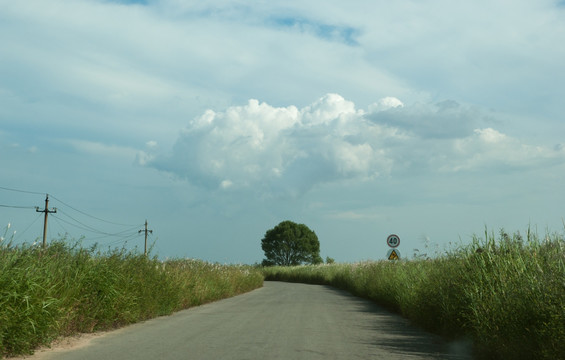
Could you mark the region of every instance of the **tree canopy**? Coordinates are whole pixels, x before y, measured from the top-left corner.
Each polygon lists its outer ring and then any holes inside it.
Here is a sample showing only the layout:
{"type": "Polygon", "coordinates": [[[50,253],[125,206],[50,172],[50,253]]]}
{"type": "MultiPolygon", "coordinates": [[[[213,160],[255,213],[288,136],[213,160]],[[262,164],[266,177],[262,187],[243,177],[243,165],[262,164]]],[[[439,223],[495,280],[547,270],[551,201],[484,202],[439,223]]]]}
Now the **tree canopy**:
{"type": "Polygon", "coordinates": [[[288,220],[280,223],[272,229],[268,230],[261,241],[261,245],[266,257],[263,261],[263,265],[278,265],[287,266],[305,264],[316,264],[324,262],[320,256],[320,244],[316,233],[303,224],[298,224],[288,220]]]}

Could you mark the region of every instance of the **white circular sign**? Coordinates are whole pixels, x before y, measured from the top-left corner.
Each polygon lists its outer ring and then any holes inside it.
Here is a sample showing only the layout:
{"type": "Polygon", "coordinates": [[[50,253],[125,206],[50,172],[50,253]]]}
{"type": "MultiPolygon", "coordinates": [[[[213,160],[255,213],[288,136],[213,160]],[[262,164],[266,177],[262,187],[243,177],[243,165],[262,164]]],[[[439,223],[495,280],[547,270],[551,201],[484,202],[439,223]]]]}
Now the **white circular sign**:
{"type": "Polygon", "coordinates": [[[398,235],[392,234],[387,237],[387,243],[389,247],[395,248],[399,246],[400,242],[398,235]]]}

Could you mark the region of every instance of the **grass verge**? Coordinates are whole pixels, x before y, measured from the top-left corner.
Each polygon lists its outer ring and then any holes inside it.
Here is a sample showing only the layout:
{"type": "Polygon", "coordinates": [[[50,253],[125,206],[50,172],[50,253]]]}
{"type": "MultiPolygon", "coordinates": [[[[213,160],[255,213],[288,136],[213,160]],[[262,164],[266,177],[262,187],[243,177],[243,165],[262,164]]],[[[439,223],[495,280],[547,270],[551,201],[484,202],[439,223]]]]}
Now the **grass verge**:
{"type": "Polygon", "coordinates": [[[79,333],[111,329],[158,316],[167,315],[179,310],[243,293],[262,286],[263,277],[259,270],[246,266],[213,264],[196,260],[170,260],[162,262],[155,258],[148,258],[141,254],[120,249],[101,251],[97,248],[83,249],[77,243],[70,245],[63,239],[52,243],[45,251],[33,245],[14,246],[0,243],[0,357],[32,353],[37,347],[50,344],[55,338],[79,333]]]}
{"type": "Polygon", "coordinates": [[[456,249],[436,258],[393,262],[385,261],[290,267],[270,267],[262,269],[266,280],[288,281],[330,285],[347,290],[356,295],[370,299],[404,316],[425,329],[442,335],[450,339],[464,339],[472,341],[476,358],[485,359],[563,359],[565,352],[565,241],[562,235],[551,235],[542,239],[528,231],[525,239],[518,233],[510,236],[502,230],[498,238],[485,232],[485,239],[475,237],[470,245],[456,249]]]}

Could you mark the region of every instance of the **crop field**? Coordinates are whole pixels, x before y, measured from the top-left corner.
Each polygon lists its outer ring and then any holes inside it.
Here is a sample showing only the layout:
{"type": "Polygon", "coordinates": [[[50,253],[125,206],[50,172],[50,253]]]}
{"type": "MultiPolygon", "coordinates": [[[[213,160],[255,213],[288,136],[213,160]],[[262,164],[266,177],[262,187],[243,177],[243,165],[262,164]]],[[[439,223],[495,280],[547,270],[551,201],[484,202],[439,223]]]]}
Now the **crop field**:
{"type": "Polygon", "coordinates": [[[259,270],[246,266],[213,264],[197,260],[183,259],[160,261],[155,258],[148,258],[141,254],[124,250],[114,250],[102,251],[94,247],[89,249],[81,248],[77,242],[71,246],[65,238],[52,242],[45,251],[34,245],[13,246],[5,239],[0,244],[0,357],[30,353],[39,346],[49,344],[58,337],[79,333],[110,329],[171,313],[179,310],[243,293],[262,286],[263,277],[259,270]]]}
{"type": "Polygon", "coordinates": [[[518,233],[511,235],[501,231],[499,236],[485,232],[484,238],[475,237],[470,245],[460,247],[431,258],[402,261],[371,261],[348,264],[331,264],[288,267],[268,267],[263,269],[266,280],[272,280],[332,285],[371,300],[401,314],[420,327],[454,340],[470,343],[478,359],[565,359],[565,241],[563,235],[555,234],[541,238],[529,231],[524,237],[518,233]]]}

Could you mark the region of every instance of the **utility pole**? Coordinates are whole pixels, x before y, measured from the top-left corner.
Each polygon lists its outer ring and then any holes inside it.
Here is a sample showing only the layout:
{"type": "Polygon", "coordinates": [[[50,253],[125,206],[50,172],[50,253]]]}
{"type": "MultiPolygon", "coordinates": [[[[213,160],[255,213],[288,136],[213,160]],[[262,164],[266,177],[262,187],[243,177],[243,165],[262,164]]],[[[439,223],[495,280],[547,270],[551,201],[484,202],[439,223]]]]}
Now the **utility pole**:
{"type": "Polygon", "coordinates": [[[147,256],[147,241],[148,233],[152,233],[153,232],[152,230],[148,230],[148,223],[146,219],[145,222],[145,226],[144,230],[139,230],[138,233],[144,232],[145,234],[145,242],[144,251],[144,255],[147,256]]]}
{"type": "Polygon", "coordinates": [[[44,217],[43,243],[41,244],[44,251],[46,247],[46,238],[47,228],[48,214],[51,213],[56,213],[58,209],[54,208],[52,209],[54,210],[49,210],[48,207],[49,197],[48,199],[48,194],[46,194],[45,205],[45,206],[44,210],[39,210],[39,207],[36,207],[36,212],[42,212],[45,214],[44,217]]]}

